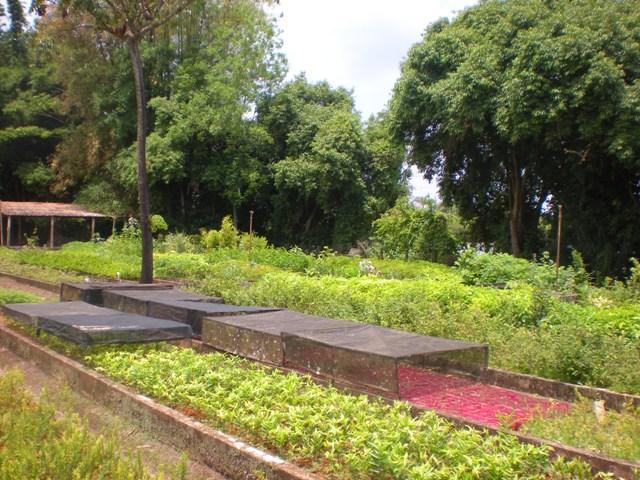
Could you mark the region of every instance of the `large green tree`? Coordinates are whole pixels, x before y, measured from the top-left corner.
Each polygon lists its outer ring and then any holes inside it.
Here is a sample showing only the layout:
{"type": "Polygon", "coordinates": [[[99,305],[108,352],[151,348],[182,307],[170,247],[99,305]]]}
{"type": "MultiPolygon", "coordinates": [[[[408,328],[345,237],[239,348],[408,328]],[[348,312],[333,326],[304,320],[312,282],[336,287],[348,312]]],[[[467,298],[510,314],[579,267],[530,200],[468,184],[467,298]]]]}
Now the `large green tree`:
{"type": "Polygon", "coordinates": [[[640,125],[640,3],[632,1],[576,0],[511,0],[507,1],[485,1],[460,13],[453,21],[442,20],[428,27],[421,42],[411,49],[394,92],[392,107],[395,134],[408,144],[410,158],[429,178],[438,177],[444,199],[457,204],[463,217],[475,220],[476,235],[480,240],[497,242],[517,255],[541,247],[537,243],[539,218],[551,204],[564,204],[568,242],[584,252],[589,263],[606,273],[616,270],[627,257],[640,252],[640,226],[628,221],[640,212],[640,139],[635,133],[640,125]]]}
{"type": "Polygon", "coordinates": [[[47,160],[59,141],[65,120],[59,109],[59,87],[52,77],[47,46],[34,42],[34,33],[27,26],[22,5],[18,0],[9,0],[6,11],[0,12],[0,19],[6,15],[6,25],[0,28],[0,197],[8,200],[47,199],[54,174],[47,160]]]}
{"type": "MultiPolygon", "coordinates": [[[[265,11],[263,3],[250,0],[219,2],[211,0],[195,0],[185,9],[141,42],[141,53],[146,74],[145,84],[149,103],[149,127],[147,159],[152,210],[163,214],[174,228],[194,229],[211,226],[232,211],[236,218],[244,218],[240,208],[248,210],[264,203],[260,196],[268,179],[265,154],[270,151],[270,136],[252,118],[251,112],[257,95],[270,91],[279,83],[284,71],[284,59],[277,49],[279,45],[274,20],[265,11]]],[[[125,207],[133,203],[137,189],[135,112],[132,108],[134,88],[126,48],[109,35],[98,35],[87,29],[62,29],[51,15],[39,28],[44,39],[54,38],[57,76],[65,89],[63,107],[73,122],[52,160],[58,173],[56,186],[61,192],[82,190],[79,198],[84,199],[106,180],[112,185],[108,192],[125,207]]],[[[83,18],[76,18],[75,23],[83,23],[83,18]]]]}
{"type": "Polygon", "coordinates": [[[104,32],[126,45],[131,61],[135,86],[137,128],[136,149],[138,188],[138,198],[142,239],[142,247],[140,283],[149,283],[153,282],[153,245],[149,220],[150,214],[150,199],[146,159],[147,113],[147,100],[142,56],[140,52],[140,45],[145,37],[151,36],[157,28],[171,20],[189,4],[192,0],[162,0],[117,2],[94,0],[40,0],[35,2],[35,6],[39,13],[44,14],[48,8],[60,9],[63,21],[70,13],[73,20],[86,17],[90,23],[69,22],[68,28],[74,29],[83,28],[90,28],[99,33],[104,32]]]}
{"type": "Polygon", "coordinates": [[[265,96],[258,104],[258,122],[265,127],[273,139],[273,155],[270,167],[273,177],[272,207],[270,225],[271,237],[278,243],[320,247],[328,243],[335,248],[344,248],[367,236],[372,220],[392,205],[403,187],[402,164],[404,157],[402,147],[390,139],[382,118],[371,119],[365,131],[350,93],[343,88],[333,88],[325,82],[311,84],[302,76],[290,82],[273,95],[265,96]]]}

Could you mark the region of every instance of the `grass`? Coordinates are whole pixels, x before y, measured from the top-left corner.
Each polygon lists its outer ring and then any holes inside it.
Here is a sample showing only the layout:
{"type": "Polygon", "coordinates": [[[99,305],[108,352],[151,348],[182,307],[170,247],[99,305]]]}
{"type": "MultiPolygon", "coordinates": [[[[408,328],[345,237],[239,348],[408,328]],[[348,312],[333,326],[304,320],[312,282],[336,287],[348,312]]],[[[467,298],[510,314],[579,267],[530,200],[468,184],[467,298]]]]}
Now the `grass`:
{"type": "Polygon", "coordinates": [[[609,456],[639,462],[640,458],[640,409],[629,407],[620,412],[607,411],[601,420],[594,414],[592,401],[583,399],[574,404],[570,412],[553,418],[543,417],[536,417],[524,424],[523,431],[543,438],[551,438],[565,444],[594,451],[609,456]]]}
{"type": "Polygon", "coordinates": [[[167,478],[185,479],[185,463],[168,469],[160,467],[157,475],[150,474],[143,465],[139,457],[123,451],[119,448],[117,439],[111,434],[94,436],[76,414],[69,411],[59,412],[50,399],[52,392],[44,393],[37,402],[25,389],[21,372],[13,370],[0,375],[0,480],[29,479],[79,479],[146,480],[167,478]]]}
{"type": "Polygon", "coordinates": [[[0,288],[0,304],[17,303],[33,303],[41,301],[38,296],[25,292],[19,290],[11,289],[0,288]]]}
{"type": "MultiPolygon", "coordinates": [[[[33,263],[27,263],[21,259],[26,250],[15,250],[4,247],[0,247],[0,271],[11,273],[15,275],[56,283],[63,281],[69,281],[74,282],[82,279],[83,277],[77,273],[73,272],[67,272],[63,269],[59,269],[43,265],[34,259],[33,263]]],[[[36,252],[43,252],[45,251],[37,248],[36,252]]]]}

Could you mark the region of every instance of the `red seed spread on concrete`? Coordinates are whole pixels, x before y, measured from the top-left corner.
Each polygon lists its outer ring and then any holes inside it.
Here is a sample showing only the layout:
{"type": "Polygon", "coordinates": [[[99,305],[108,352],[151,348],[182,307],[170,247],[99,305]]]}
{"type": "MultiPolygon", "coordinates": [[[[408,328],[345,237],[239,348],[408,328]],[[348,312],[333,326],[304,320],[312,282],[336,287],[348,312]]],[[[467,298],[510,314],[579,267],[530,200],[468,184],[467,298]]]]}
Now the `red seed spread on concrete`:
{"type": "Polygon", "coordinates": [[[506,426],[516,429],[538,412],[544,414],[560,413],[569,410],[571,404],[482,383],[469,378],[445,374],[409,367],[401,367],[398,371],[401,398],[415,405],[435,410],[436,412],[453,415],[476,422],[495,427],[506,426]]]}

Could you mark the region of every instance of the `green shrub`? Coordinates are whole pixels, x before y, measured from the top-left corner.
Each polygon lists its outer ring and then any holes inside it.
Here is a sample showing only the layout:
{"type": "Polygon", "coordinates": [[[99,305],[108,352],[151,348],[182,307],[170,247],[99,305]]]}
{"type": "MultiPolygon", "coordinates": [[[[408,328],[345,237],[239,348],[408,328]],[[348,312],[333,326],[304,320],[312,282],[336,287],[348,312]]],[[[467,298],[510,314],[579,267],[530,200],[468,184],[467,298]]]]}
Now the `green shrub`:
{"type": "Polygon", "coordinates": [[[504,253],[481,252],[470,247],[460,252],[455,264],[462,276],[463,280],[466,284],[483,286],[494,285],[505,285],[515,282],[526,283],[541,289],[570,293],[575,292],[581,292],[588,280],[588,276],[581,261],[580,253],[574,252],[574,265],[570,267],[560,267],[557,271],[547,252],[538,261],[533,262],[504,253]]]}
{"type": "Polygon", "coordinates": [[[154,253],[197,253],[202,250],[199,245],[199,238],[182,233],[169,233],[160,241],[154,242],[154,253]]]}
{"type": "Polygon", "coordinates": [[[266,238],[262,236],[254,234],[250,237],[249,233],[244,232],[240,234],[238,246],[241,250],[249,250],[250,247],[253,250],[262,249],[266,249],[268,246],[268,242],[266,238]]]}
{"type": "Polygon", "coordinates": [[[168,230],[168,226],[164,218],[161,215],[155,214],[150,216],[149,221],[150,219],[150,229],[153,234],[158,234],[166,232],[168,230]]]}
{"type": "Polygon", "coordinates": [[[435,262],[446,262],[452,260],[458,243],[448,228],[447,217],[442,213],[437,211],[435,202],[431,201],[419,206],[415,206],[405,197],[398,200],[394,206],[373,222],[373,237],[377,244],[376,250],[380,256],[384,255],[391,258],[403,258],[407,260],[411,258],[417,258],[429,260],[435,262]]]}
{"type": "Polygon", "coordinates": [[[234,248],[238,246],[239,238],[239,234],[236,229],[230,216],[227,216],[222,219],[220,230],[211,230],[203,233],[203,244],[207,249],[228,248],[234,248]]]}

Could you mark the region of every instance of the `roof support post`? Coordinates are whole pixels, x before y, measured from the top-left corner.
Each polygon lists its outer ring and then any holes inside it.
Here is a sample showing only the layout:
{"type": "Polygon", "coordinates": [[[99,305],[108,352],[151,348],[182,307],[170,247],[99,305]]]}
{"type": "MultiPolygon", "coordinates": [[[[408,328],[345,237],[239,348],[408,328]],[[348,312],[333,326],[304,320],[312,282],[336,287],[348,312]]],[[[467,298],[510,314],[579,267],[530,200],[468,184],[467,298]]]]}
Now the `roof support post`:
{"type": "Polygon", "coordinates": [[[3,217],[2,213],[0,213],[0,246],[4,245],[4,224],[3,217]]]}
{"type": "Polygon", "coordinates": [[[9,248],[11,245],[11,230],[12,216],[8,216],[7,223],[7,240],[6,244],[9,248]]]}
{"type": "Polygon", "coordinates": [[[54,237],[55,225],[55,217],[51,216],[50,219],[50,225],[49,240],[49,244],[50,248],[54,248],[54,241],[55,235],[54,237]]]}
{"type": "Polygon", "coordinates": [[[92,217],[91,220],[91,228],[90,233],[91,231],[90,241],[92,241],[94,240],[95,230],[95,217],[92,217]]]}

